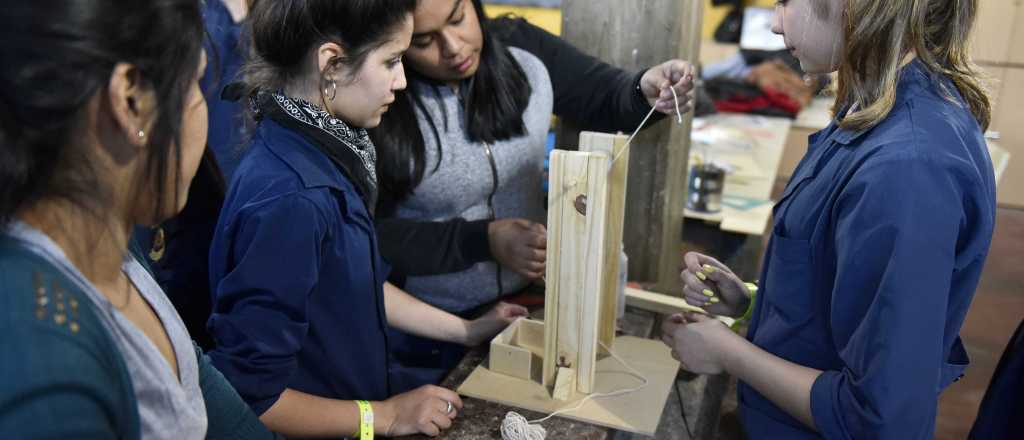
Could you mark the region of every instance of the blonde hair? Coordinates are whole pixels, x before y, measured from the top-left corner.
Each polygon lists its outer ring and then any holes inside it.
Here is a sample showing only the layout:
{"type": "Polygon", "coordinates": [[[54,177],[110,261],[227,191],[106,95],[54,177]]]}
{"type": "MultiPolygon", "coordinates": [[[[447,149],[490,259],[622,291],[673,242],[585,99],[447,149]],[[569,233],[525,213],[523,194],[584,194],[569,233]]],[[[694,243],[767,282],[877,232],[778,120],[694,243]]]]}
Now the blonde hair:
{"type": "MultiPolygon", "coordinates": [[[[983,76],[969,55],[969,38],[978,9],[978,0],[845,0],[844,25],[845,44],[842,50],[843,61],[839,67],[837,97],[833,112],[856,105],[855,111],[848,112],[840,124],[844,129],[861,130],[875,126],[887,116],[894,106],[900,69],[909,55],[915,54],[931,73],[945,76],[951,80],[983,130],[988,128],[991,118],[991,107],[988,90],[982,80],[983,76]]],[[[947,99],[956,103],[953,92],[945,89],[947,99]]]]}

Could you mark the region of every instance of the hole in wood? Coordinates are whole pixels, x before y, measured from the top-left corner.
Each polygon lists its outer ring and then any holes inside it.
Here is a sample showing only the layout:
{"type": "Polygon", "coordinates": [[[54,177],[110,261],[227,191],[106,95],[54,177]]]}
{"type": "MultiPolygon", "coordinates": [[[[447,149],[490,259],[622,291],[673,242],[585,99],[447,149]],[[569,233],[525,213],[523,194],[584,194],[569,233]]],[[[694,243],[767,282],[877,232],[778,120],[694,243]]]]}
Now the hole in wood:
{"type": "Polygon", "coordinates": [[[586,195],[581,194],[576,198],[574,202],[574,206],[578,213],[586,217],[587,207],[587,199],[586,195]]]}
{"type": "Polygon", "coordinates": [[[572,367],[571,363],[567,361],[565,356],[563,355],[559,357],[559,361],[557,365],[557,367],[562,368],[570,368],[572,367]]]}

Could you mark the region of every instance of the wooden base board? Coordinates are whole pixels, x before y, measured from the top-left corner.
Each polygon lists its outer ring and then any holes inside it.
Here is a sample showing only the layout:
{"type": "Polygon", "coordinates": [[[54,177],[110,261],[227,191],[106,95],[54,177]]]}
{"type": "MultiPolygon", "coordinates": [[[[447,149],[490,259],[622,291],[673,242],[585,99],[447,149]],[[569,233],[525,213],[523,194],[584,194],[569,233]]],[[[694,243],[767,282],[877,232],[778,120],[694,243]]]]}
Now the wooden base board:
{"type": "MultiPolygon", "coordinates": [[[[625,336],[616,338],[612,350],[650,381],[642,390],[617,396],[592,398],[577,410],[559,414],[559,416],[607,427],[651,436],[655,433],[667,398],[679,368],[679,363],[671,357],[669,348],[660,341],[625,336]]],[[[574,391],[566,401],[553,400],[550,391],[540,383],[496,373],[481,364],[456,391],[462,395],[549,414],[555,411],[576,406],[586,395],[574,391]]],[[[596,364],[595,393],[607,393],[640,386],[642,382],[615,358],[608,356],[600,359],[596,364]]]]}

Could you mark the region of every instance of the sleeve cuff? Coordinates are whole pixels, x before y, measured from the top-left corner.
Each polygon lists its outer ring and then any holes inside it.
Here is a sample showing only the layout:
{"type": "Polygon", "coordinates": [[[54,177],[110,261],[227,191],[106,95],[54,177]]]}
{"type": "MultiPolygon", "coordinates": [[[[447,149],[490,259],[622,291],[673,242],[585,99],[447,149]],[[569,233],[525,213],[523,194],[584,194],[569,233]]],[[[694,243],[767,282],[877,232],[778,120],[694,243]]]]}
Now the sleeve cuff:
{"type": "MultiPolygon", "coordinates": [[[[641,118],[652,109],[642,91],[641,87],[641,83],[643,76],[649,69],[646,69],[636,74],[635,74],[630,91],[632,94],[632,106],[634,110],[639,116],[641,118]]],[[[660,112],[655,112],[645,126],[645,128],[648,127],[664,118],[666,115],[660,112]]],[[[639,123],[640,119],[636,121],[639,123]]]]}
{"type": "Polygon", "coordinates": [[[281,395],[279,394],[272,397],[256,401],[248,402],[250,407],[256,415],[258,417],[262,416],[269,409],[280,399],[281,395]]]}
{"type": "Polygon", "coordinates": [[[812,417],[819,432],[825,439],[849,439],[841,425],[842,418],[838,411],[837,390],[843,378],[841,373],[834,371],[823,371],[812,385],[810,396],[810,402],[812,417]]]}
{"type": "Polygon", "coordinates": [[[475,263],[493,260],[489,244],[488,227],[492,220],[478,220],[476,221],[467,221],[460,233],[459,241],[462,253],[466,261],[475,263]]]}

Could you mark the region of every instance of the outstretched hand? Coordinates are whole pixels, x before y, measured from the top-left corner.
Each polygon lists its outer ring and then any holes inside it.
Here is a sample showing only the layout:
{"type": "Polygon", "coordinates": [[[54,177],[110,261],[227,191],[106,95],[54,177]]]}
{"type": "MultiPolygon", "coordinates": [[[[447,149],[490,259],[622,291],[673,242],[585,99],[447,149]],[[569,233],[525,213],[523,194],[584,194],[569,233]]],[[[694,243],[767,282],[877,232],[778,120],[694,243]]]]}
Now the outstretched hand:
{"type": "Polygon", "coordinates": [[[685,61],[674,59],[655,66],[647,70],[642,77],[640,83],[641,90],[649,105],[662,113],[670,115],[677,113],[676,98],[678,98],[678,112],[684,114],[692,110],[695,99],[695,69],[693,65],[685,61]]]}

